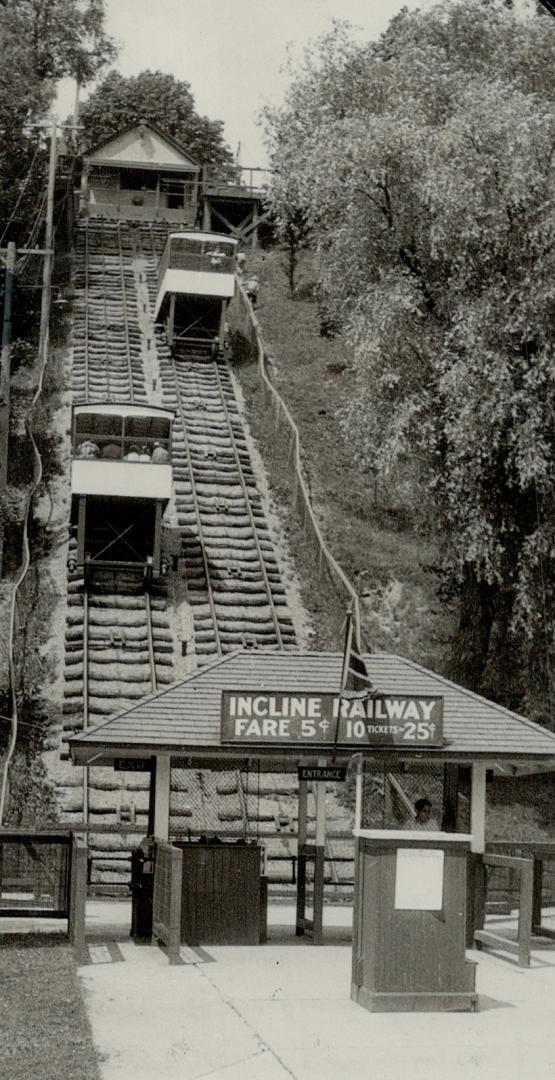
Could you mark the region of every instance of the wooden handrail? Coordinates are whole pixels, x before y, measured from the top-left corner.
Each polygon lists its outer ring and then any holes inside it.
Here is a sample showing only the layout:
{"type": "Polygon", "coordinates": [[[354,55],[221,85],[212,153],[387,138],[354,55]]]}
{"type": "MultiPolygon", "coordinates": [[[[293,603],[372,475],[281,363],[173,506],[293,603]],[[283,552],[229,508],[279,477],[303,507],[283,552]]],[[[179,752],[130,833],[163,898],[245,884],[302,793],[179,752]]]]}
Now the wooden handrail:
{"type": "Polygon", "coordinates": [[[277,407],[277,416],[281,411],[286,419],[293,437],[294,466],[297,491],[301,492],[304,504],[305,513],[309,518],[317,544],[332,576],[339,580],[347,593],[352,605],[356,647],[361,648],[360,610],[358,596],[353,586],[329,550],[324,540],[312,508],[310,496],[303,476],[300,449],[300,437],[298,428],[285,402],[269,378],[266,370],[268,360],[260,332],[259,325],[242,283],[238,281],[238,292],[256,344],[258,369],[262,381],[277,407]]]}

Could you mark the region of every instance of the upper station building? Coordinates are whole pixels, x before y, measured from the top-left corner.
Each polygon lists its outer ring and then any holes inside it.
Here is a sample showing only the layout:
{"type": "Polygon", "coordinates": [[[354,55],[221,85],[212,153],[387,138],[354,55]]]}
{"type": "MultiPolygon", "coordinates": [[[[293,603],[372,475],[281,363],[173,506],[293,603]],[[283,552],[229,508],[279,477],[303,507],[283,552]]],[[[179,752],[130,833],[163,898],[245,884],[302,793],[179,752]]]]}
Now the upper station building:
{"type": "Polygon", "coordinates": [[[80,213],[92,218],[99,217],[111,220],[159,221],[175,227],[202,227],[204,231],[215,231],[233,236],[236,240],[255,247],[270,213],[266,206],[265,169],[235,167],[232,171],[202,167],[178,142],[149,122],[143,121],[105,141],[84,154],[80,199],[80,213]]]}
{"type": "Polygon", "coordinates": [[[142,122],[105,141],[84,156],[82,177],[80,210],[92,217],[115,219],[159,220],[172,224],[194,225],[197,218],[199,198],[200,165],[172,138],[150,123],[142,122]]]}

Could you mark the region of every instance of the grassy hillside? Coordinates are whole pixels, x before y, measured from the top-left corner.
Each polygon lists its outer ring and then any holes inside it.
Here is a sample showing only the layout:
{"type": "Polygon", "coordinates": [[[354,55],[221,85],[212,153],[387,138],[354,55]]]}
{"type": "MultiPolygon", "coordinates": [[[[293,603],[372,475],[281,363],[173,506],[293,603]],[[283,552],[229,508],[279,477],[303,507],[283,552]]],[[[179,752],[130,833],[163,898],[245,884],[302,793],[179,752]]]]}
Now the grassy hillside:
{"type": "MultiPolygon", "coordinates": [[[[328,545],[362,598],[363,635],[370,648],[397,652],[448,674],[448,651],[454,614],[438,604],[435,564],[437,557],[434,541],[407,506],[394,482],[388,488],[366,472],[358,460],[357,447],[350,438],[345,415],[346,405],[356,391],[351,354],[342,338],[330,339],[319,336],[318,310],[312,285],[313,267],[309,255],[302,260],[296,299],[289,297],[283,253],[275,250],[250,257],[248,271],[258,271],[261,287],[257,313],[267,347],[275,362],[275,383],[300,429],[303,459],[314,507],[328,545]]],[[[248,405],[250,426],[260,447],[303,585],[305,602],[314,617],[317,643],[329,644],[344,613],[330,589],[315,589],[312,549],[306,551],[299,524],[290,509],[290,480],[282,450],[276,447],[273,426],[263,403],[254,364],[243,362],[237,370],[248,405]]]]}
{"type": "MultiPolygon", "coordinates": [[[[389,488],[377,484],[361,467],[344,420],[346,402],[356,391],[351,354],[341,337],[331,340],[320,336],[317,304],[313,297],[313,266],[307,256],[300,267],[298,295],[293,301],[289,295],[283,254],[275,250],[249,258],[248,272],[257,271],[261,286],[257,314],[267,349],[274,359],[274,381],[300,429],[303,462],[317,517],[329,547],[361,596],[364,641],[371,649],[396,652],[449,676],[449,648],[456,612],[438,599],[437,548],[432,534],[424,532],[419,516],[411,511],[407,487],[393,481],[389,488]]],[[[265,407],[254,362],[245,360],[235,367],[246,399],[250,426],[264,460],[274,497],[301,584],[302,600],[312,616],[315,630],[314,647],[336,647],[344,609],[331,586],[316,576],[313,548],[304,541],[302,526],[292,508],[290,474],[282,451],[276,444],[273,419],[265,407]]],[[[539,776],[526,779],[494,779],[488,786],[488,839],[521,839],[549,841],[553,838],[552,811],[555,777],[539,776]]]]}

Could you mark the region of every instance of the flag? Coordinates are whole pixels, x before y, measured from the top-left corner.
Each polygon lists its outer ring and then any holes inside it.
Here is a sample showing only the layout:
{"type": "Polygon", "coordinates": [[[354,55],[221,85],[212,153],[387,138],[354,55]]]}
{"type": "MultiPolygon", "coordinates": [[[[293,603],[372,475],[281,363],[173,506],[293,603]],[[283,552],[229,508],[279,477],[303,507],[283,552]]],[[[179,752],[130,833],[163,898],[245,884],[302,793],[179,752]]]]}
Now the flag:
{"type": "Polygon", "coordinates": [[[346,616],[345,639],[340,694],[345,697],[353,694],[364,696],[375,692],[375,688],[372,682],[355,636],[353,620],[353,610],[349,608],[346,616]]]}

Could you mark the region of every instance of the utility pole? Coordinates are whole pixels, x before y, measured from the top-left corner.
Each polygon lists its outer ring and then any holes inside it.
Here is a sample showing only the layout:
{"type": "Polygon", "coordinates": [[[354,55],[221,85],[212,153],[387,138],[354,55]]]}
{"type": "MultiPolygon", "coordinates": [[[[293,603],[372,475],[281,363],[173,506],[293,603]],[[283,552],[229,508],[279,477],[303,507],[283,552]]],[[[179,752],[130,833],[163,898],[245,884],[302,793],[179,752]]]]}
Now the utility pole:
{"type": "MultiPolygon", "coordinates": [[[[45,230],[45,239],[38,351],[39,366],[42,371],[47,358],[48,346],[53,256],[53,228],[56,158],[57,125],[55,119],[51,121],[49,168],[45,230]]],[[[18,711],[15,687],[14,641],[15,617],[17,593],[28,571],[30,556],[28,543],[26,541],[24,563],[13,592],[12,620],[10,627],[10,643],[8,647],[9,657],[12,706],[13,711],[11,719],[12,728],[6,756],[2,763],[2,774],[0,778],[0,827],[3,821],[7,797],[9,767],[16,748],[18,725],[18,711]]],[[[26,528],[33,495],[40,479],[42,464],[38,456],[39,468],[38,474],[35,466],[35,476],[29,492],[24,527],[26,528]]],[[[36,459],[37,455],[36,444],[31,434],[36,459]]],[[[38,388],[34,400],[39,393],[38,388]]]]}
{"type": "MultiPolygon", "coordinates": [[[[5,272],[4,279],[4,299],[1,344],[0,379],[0,495],[5,494],[7,482],[10,403],[11,344],[12,336],[11,320],[13,285],[15,273],[16,253],[16,243],[10,242],[7,248],[7,256],[3,259],[5,272]]],[[[5,524],[2,514],[0,513],[0,578],[2,574],[5,524]]]]}
{"type": "Polygon", "coordinates": [[[48,342],[48,334],[50,314],[52,270],[53,262],[53,225],[57,138],[57,128],[55,118],[51,123],[49,166],[47,197],[45,237],[40,323],[39,330],[39,362],[43,361],[48,342]]]}
{"type": "MultiPolygon", "coordinates": [[[[9,410],[10,390],[10,372],[11,368],[10,359],[12,332],[12,304],[13,286],[15,274],[16,254],[16,244],[11,241],[8,245],[6,257],[1,259],[4,263],[5,273],[3,314],[1,344],[0,389],[0,406],[9,410]]],[[[5,462],[3,445],[0,454],[0,492],[5,489],[7,467],[5,462]]]]}

